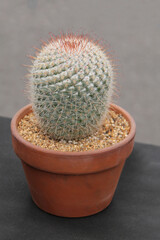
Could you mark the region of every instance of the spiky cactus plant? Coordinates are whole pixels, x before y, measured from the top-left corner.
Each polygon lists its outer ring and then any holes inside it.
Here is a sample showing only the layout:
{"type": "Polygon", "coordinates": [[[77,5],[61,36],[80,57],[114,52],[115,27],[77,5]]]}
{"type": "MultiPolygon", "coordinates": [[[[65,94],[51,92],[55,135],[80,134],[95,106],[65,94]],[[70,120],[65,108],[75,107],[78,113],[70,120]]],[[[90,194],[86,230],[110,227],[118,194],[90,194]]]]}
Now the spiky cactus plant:
{"type": "Polygon", "coordinates": [[[112,93],[113,72],[111,64],[103,48],[92,40],[85,36],[77,35],[65,35],[57,37],[52,37],[48,44],[44,45],[35,59],[31,71],[30,83],[31,103],[39,124],[42,130],[51,137],[55,139],[76,140],[86,137],[95,133],[103,123],[106,117],[112,93]]]}

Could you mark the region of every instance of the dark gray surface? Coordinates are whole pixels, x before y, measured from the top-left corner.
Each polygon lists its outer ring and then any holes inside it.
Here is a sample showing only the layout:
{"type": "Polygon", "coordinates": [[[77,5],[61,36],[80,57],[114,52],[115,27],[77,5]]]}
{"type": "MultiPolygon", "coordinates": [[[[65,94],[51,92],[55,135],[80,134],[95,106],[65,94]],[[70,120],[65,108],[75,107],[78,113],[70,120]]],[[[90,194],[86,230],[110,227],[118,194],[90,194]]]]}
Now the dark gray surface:
{"type": "Polygon", "coordinates": [[[4,118],[0,118],[0,194],[0,239],[3,240],[46,240],[50,239],[59,240],[104,240],[108,239],[115,240],[160,240],[160,192],[159,188],[160,184],[160,147],[136,143],[132,154],[126,162],[120,181],[113,200],[109,207],[100,213],[89,217],[76,219],[62,218],[50,215],[42,211],[32,202],[20,161],[15,155],[12,149],[9,124],[11,120],[4,118]]]}
{"type": "Polygon", "coordinates": [[[27,72],[21,64],[29,64],[26,55],[34,54],[32,46],[40,46],[40,38],[45,40],[49,37],[48,32],[56,34],[62,31],[72,30],[76,32],[81,30],[88,33],[93,33],[107,42],[111,44],[119,61],[121,71],[117,81],[119,92],[119,98],[116,102],[130,112],[133,116],[137,124],[137,130],[136,140],[142,142],[160,145],[160,113],[159,109],[160,95],[160,70],[159,66],[160,60],[160,32],[159,28],[160,24],[160,13],[159,15],[160,4],[160,0],[133,0],[52,0],[1,0],[0,3],[0,115],[12,117],[14,113],[27,103],[24,93],[24,76],[27,72]]]}

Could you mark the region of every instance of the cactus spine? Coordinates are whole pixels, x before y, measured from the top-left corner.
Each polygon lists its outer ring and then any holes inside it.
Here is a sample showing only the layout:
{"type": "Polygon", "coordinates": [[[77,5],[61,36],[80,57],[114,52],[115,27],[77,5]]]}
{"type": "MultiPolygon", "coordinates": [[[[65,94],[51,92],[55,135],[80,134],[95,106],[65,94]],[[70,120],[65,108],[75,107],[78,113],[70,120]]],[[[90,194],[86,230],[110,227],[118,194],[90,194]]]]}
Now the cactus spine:
{"type": "Polygon", "coordinates": [[[69,35],[65,35],[56,38],[52,38],[50,42],[43,47],[33,62],[33,67],[31,68],[30,81],[30,91],[32,107],[42,130],[51,137],[56,139],[73,140],[73,139],[77,140],[93,134],[99,129],[106,117],[111,98],[112,92],[113,72],[111,64],[104,50],[96,43],[85,36],[69,35]]]}

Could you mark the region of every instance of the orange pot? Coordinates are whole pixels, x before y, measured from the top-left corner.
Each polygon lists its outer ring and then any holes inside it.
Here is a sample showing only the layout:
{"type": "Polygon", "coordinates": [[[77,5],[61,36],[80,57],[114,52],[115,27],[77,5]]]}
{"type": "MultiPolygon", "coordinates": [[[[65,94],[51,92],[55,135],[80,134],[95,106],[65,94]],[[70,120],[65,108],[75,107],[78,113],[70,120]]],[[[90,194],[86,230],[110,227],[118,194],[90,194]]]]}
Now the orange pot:
{"type": "Polygon", "coordinates": [[[45,149],[34,145],[23,139],[19,134],[17,128],[18,123],[24,116],[32,111],[31,105],[27,105],[16,113],[12,120],[11,124],[12,140],[14,151],[21,160],[33,200],[39,208],[49,213],[60,216],[67,217],[79,217],[91,215],[101,211],[109,205],[113,197],[115,191],[126,159],[131,153],[134,145],[135,129],[135,123],[131,116],[124,110],[114,104],[111,105],[115,112],[121,113],[129,122],[131,127],[129,135],[122,141],[110,147],[99,150],[80,152],[63,152],[45,149]]]}

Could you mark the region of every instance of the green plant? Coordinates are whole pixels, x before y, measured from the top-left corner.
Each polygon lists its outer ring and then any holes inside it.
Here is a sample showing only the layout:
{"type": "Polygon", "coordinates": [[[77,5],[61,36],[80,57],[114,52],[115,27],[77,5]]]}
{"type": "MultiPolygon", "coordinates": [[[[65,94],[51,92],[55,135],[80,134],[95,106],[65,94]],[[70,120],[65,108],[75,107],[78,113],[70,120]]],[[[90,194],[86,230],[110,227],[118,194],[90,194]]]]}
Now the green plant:
{"type": "Polygon", "coordinates": [[[80,35],[67,34],[57,37],[51,37],[50,43],[45,44],[37,55],[33,62],[30,74],[30,91],[32,107],[42,130],[51,137],[56,139],[75,140],[86,137],[95,133],[102,125],[106,117],[112,94],[113,72],[112,66],[108,57],[104,49],[97,43],[86,36],[80,35]]]}

